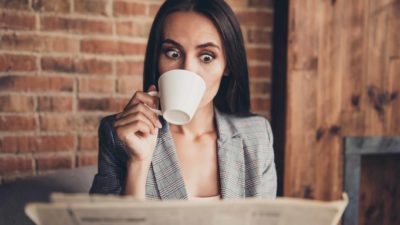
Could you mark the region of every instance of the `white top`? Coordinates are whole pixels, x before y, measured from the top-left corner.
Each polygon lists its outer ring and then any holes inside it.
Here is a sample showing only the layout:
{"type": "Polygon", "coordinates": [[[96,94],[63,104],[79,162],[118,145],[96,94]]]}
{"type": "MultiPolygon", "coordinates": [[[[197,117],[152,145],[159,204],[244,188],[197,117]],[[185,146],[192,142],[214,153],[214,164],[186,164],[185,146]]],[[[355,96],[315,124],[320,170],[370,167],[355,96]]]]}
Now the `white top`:
{"type": "Polygon", "coordinates": [[[188,197],[189,200],[200,201],[213,201],[220,200],[220,195],[215,195],[217,196],[203,197],[188,197]]]}

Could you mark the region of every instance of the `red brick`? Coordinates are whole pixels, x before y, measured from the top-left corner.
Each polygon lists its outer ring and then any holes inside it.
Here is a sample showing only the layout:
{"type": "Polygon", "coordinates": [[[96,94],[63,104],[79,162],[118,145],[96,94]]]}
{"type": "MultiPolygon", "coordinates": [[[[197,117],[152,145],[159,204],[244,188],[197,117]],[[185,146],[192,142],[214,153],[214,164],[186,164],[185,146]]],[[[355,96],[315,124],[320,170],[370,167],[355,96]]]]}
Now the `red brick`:
{"type": "Polygon", "coordinates": [[[78,0],[74,0],[74,11],[77,12],[85,14],[104,15],[110,15],[110,12],[107,11],[107,3],[110,1],[104,0],[84,0],[86,1],[78,0]]]}
{"type": "Polygon", "coordinates": [[[7,136],[0,139],[0,152],[9,153],[16,153],[14,152],[23,153],[50,152],[69,151],[74,150],[76,145],[76,141],[75,136],[71,135],[55,135],[49,136],[43,135],[41,136],[7,136]]]}
{"type": "Polygon", "coordinates": [[[34,170],[33,159],[29,158],[30,157],[14,156],[0,156],[0,175],[7,175],[12,173],[31,172],[34,170]]]}
{"type": "Polygon", "coordinates": [[[34,56],[19,55],[15,55],[3,54],[5,55],[0,55],[0,71],[2,72],[15,71],[35,71],[37,70],[36,61],[36,57],[34,56]]]}
{"type": "Polygon", "coordinates": [[[146,5],[142,3],[134,2],[128,2],[119,0],[115,0],[114,3],[114,15],[117,16],[135,16],[146,15],[146,5]]]}
{"type": "Polygon", "coordinates": [[[102,99],[94,98],[81,98],[83,99],[79,99],[78,107],[80,111],[98,111],[117,112],[122,111],[125,106],[128,102],[129,98],[124,99],[118,98],[100,98],[102,99]]]}
{"type": "Polygon", "coordinates": [[[80,50],[80,41],[77,39],[58,36],[49,36],[26,34],[6,34],[1,37],[0,42],[0,47],[5,50],[26,51],[48,53],[60,52],[65,53],[78,53],[80,50]]]}
{"type": "Polygon", "coordinates": [[[251,100],[251,109],[254,111],[269,111],[270,109],[270,98],[266,97],[253,97],[251,100]]]}
{"type": "Polygon", "coordinates": [[[4,50],[11,50],[34,51],[38,51],[40,44],[40,42],[36,35],[27,35],[17,34],[13,33],[15,34],[5,34],[1,36],[0,41],[0,48],[4,50]]]}
{"type": "Polygon", "coordinates": [[[50,0],[52,1],[44,0],[32,0],[32,8],[36,11],[48,12],[69,13],[70,11],[70,1],[64,0],[50,0]]]}
{"type": "Polygon", "coordinates": [[[75,158],[71,155],[51,155],[47,156],[42,156],[37,158],[36,161],[38,170],[41,171],[48,170],[66,168],[73,168],[74,166],[74,162],[73,158],[75,158]]]}
{"type": "Polygon", "coordinates": [[[83,99],[79,99],[78,106],[79,111],[108,111],[111,107],[111,100],[109,99],[99,99],[89,98],[85,98],[83,99]]]}
{"type": "Polygon", "coordinates": [[[147,15],[154,17],[159,10],[161,5],[160,3],[157,3],[153,4],[149,4],[149,14],[147,15]]]}
{"type": "Polygon", "coordinates": [[[137,91],[141,91],[142,89],[142,76],[122,76],[117,79],[117,92],[120,93],[125,94],[132,95],[137,91]]]}
{"type": "Polygon", "coordinates": [[[116,27],[116,31],[118,35],[123,35],[133,37],[141,37],[146,38],[148,37],[151,25],[151,22],[147,21],[123,21],[121,22],[117,22],[116,27]]]}
{"type": "Polygon", "coordinates": [[[34,117],[32,116],[21,116],[12,115],[8,116],[0,116],[0,131],[31,131],[35,130],[36,126],[36,122],[34,117]]]}
{"type": "Polygon", "coordinates": [[[20,9],[24,9],[25,10],[29,9],[29,0],[1,0],[0,3],[0,8],[20,9]]]}
{"type": "Polygon", "coordinates": [[[272,35],[271,31],[268,31],[260,29],[249,29],[247,33],[248,42],[250,43],[261,44],[265,44],[272,45],[272,35]]]}
{"type": "Polygon", "coordinates": [[[4,96],[0,96],[0,111],[3,112],[33,112],[34,110],[34,100],[32,97],[28,96],[8,95],[4,96]]]}
{"type": "Polygon", "coordinates": [[[77,130],[87,132],[97,133],[98,128],[101,120],[105,115],[99,115],[96,113],[97,114],[89,115],[82,115],[76,118],[76,120],[77,130]]]}
{"type": "Polygon", "coordinates": [[[83,40],[81,43],[81,51],[87,53],[103,54],[122,55],[141,55],[141,56],[145,54],[146,46],[144,43],[133,43],[120,41],[100,40],[83,40]]]}
{"type": "Polygon", "coordinates": [[[96,135],[82,135],[80,136],[79,137],[79,145],[78,149],[81,151],[97,151],[98,147],[98,136],[96,135]]]}
{"type": "Polygon", "coordinates": [[[43,131],[60,131],[64,132],[75,131],[76,129],[76,124],[77,122],[73,116],[68,114],[52,114],[48,115],[41,115],[39,119],[40,125],[40,129],[43,131]]]}
{"type": "Polygon", "coordinates": [[[250,66],[249,67],[249,73],[250,79],[254,77],[255,78],[271,78],[271,67],[267,65],[252,65],[250,66]]]}
{"type": "Polygon", "coordinates": [[[36,23],[35,16],[30,14],[29,15],[23,14],[10,13],[2,12],[0,18],[0,29],[24,30],[31,30],[35,29],[36,25],[36,23]]]}
{"type": "Polygon", "coordinates": [[[247,48],[246,52],[247,54],[248,60],[263,61],[268,61],[270,62],[272,57],[272,53],[271,49],[267,48],[255,47],[250,47],[252,48],[247,48]]]}
{"type": "Polygon", "coordinates": [[[227,0],[226,2],[230,7],[234,9],[241,8],[246,8],[247,6],[247,0],[227,0]]]}
{"type": "Polygon", "coordinates": [[[42,25],[41,29],[47,31],[65,31],[73,33],[86,34],[112,34],[112,23],[109,21],[90,20],[78,19],[65,18],[53,17],[44,17],[40,20],[42,25]]]}
{"type": "Polygon", "coordinates": [[[78,59],[65,58],[43,57],[41,61],[42,70],[49,71],[61,72],[72,73],[98,74],[112,74],[112,66],[111,62],[103,60],[91,59],[82,59],[78,60],[78,59]]]}
{"type": "Polygon", "coordinates": [[[250,85],[250,89],[252,93],[252,95],[255,94],[270,94],[271,90],[271,85],[269,81],[258,81],[256,82],[251,82],[250,85]]]}
{"type": "Polygon", "coordinates": [[[80,50],[80,41],[77,39],[69,38],[58,36],[39,36],[37,37],[39,45],[37,49],[41,52],[47,52],[51,53],[55,52],[68,53],[78,53],[80,50]]]}
{"type": "Polygon", "coordinates": [[[79,92],[82,93],[113,93],[115,89],[115,80],[111,78],[102,78],[92,77],[88,78],[84,77],[85,78],[79,78],[79,92]]]}
{"type": "Polygon", "coordinates": [[[98,156],[97,153],[90,153],[92,154],[84,153],[86,154],[81,154],[77,155],[77,162],[78,166],[82,166],[97,165],[98,160],[98,156]]]}
{"type": "Polygon", "coordinates": [[[38,97],[38,111],[45,112],[65,112],[72,111],[73,109],[73,101],[72,97],[56,96],[42,96],[38,97]]]}
{"type": "Polygon", "coordinates": [[[11,76],[6,76],[0,77],[0,92],[9,91],[30,91],[37,92],[48,91],[71,92],[73,91],[74,79],[70,77],[64,77],[42,76],[13,76],[9,75],[11,76]]]}
{"type": "Polygon", "coordinates": [[[243,26],[262,27],[272,27],[273,23],[273,17],[271,12],[259,11],[240,11],[236,13],[236,14],[241,25],[243,26]]]}
{"type": "Polygon", "coordinates": [[[263,8],[268,8],[272,9],[274,5],[273,1],[275,0],[249,0],[249,5],[250,7],[263,8]]]}
{"type": "Polygon", "coordinates": [[[143,76],[144,61],[134,61],[128,60],[130,61],[121,61],[117,62],[117,75],[136,75],[143,76]]]}

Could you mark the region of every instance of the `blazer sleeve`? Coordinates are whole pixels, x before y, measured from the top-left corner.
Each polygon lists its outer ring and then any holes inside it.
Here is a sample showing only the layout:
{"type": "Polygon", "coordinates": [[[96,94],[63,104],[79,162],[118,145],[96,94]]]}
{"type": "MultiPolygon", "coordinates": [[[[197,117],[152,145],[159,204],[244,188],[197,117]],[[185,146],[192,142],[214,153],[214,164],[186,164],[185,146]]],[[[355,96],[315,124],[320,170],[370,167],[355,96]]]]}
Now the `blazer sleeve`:
{"type": "Polygon", "coordinates": [[[107,117],[101,120],[98,132],[99,143],[98,168],[98,173],[95,175],[90,191],[91,194],[121,194],[122,188],[124,185],[126,173],[126,160],[124,160],[124,153],[122,147],[117,144],[117,142],[114,130],[112,126],[113,117],[107,117]]]}
{"type": "Polygon", "coordinates": [[[275,165],[274,160],[273,140],[273,136],[270,124],[266,119],[265,123],[267,131],[267,141],[268,139],[267,148],[267,156],[262,175],[263,177],[263,188],[262,197],[269,198],[276,198],[277,190],[277,178],[275,165]]]}

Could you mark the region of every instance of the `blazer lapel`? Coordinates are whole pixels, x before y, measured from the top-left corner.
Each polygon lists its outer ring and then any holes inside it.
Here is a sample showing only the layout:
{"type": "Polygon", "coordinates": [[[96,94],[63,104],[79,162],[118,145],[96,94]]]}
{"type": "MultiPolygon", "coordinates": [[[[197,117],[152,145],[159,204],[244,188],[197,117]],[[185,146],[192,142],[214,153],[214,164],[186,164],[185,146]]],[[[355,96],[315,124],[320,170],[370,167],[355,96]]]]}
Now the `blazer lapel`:
{"type": "Polygon", "coordinates": [[[152,160],[152,168],[153,170],[157,188],[160,196],[162,200],[169,199],[187,199],[187,194],[184,183],[182,174],[179,167],[173,140],[168,127],[168,124],[165,120],[161,119],[164,127],[160,129],[159,132],[156,148],[152,160]]]}
{"type": "Polygon", "coordinates": [[[242,139],[235,129],[231,126],[227,120],[227,116],[223,115],[215,108],[215,116],[217,125],[218,133],[218,162],[219,166],[220,188],[221,195],[223,199],[232,198],[245,198],[245,182],[244,155],[242,139]]]}
{"type": "MultiPolygon", "coordinates": [[[[227,119],[227,115],[224,115],[214,107],[218,136],[217,144],[218,148],[218,161],[220,193],[223,199],[232,198],[245,198],[245,178],[244,159],[243,142],[241,137],[236,130],[232,127],[227,119]]],[[[183,178],[179,166],[174,143],[167,122],[163,119],[161,119],[164,128],[160,129],[155,151],[153,155],[151,168],[153,172],[159,194],[162,200],[169,199],[188,199],[183,178]]]]}

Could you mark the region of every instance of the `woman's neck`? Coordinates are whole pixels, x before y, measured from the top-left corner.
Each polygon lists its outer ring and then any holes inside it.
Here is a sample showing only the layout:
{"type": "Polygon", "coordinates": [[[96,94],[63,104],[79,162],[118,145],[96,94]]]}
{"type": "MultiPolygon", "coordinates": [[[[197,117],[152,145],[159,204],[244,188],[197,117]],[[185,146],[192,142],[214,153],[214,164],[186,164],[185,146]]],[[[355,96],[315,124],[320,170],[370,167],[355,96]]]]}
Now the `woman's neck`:
{"type": "Polygon", "coordinates": [[[171,132],[195,138],[208,133],[215,132],[214,116],[214,108],[212,103],[211,103],[207,105],[198,109],[189,123],[184,125],[177,125],[169,124],[171,132]]]}

